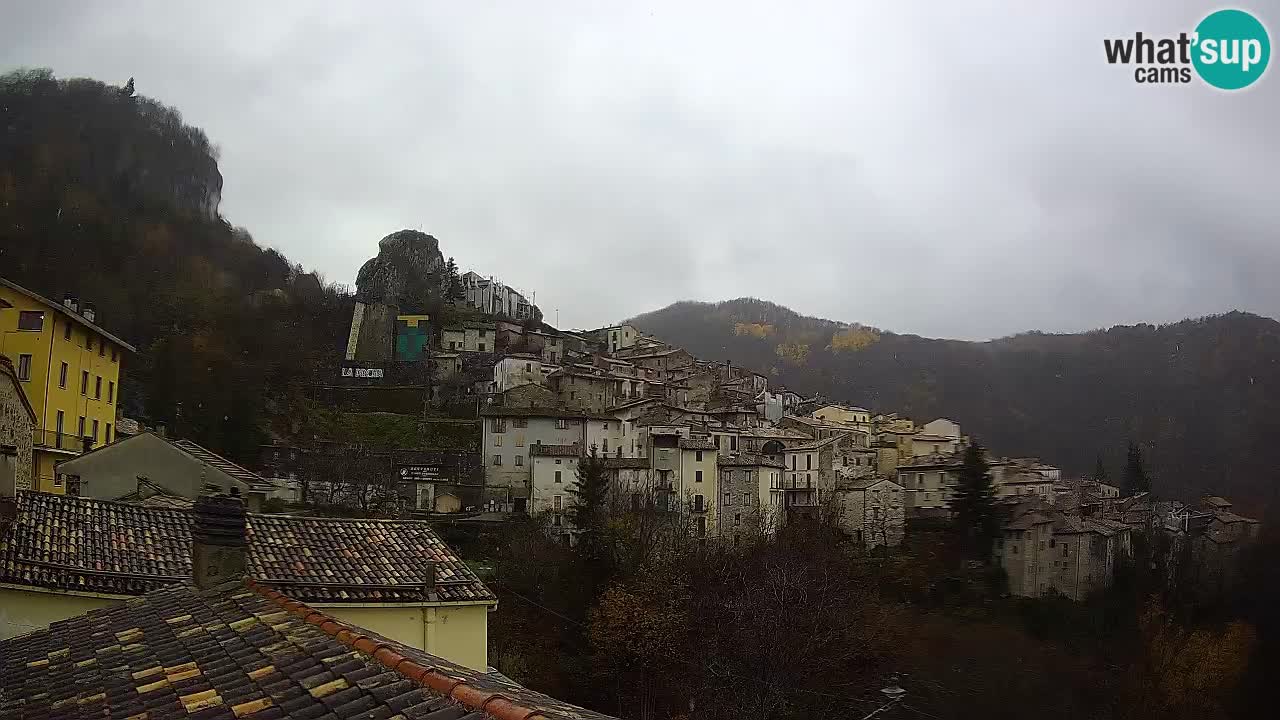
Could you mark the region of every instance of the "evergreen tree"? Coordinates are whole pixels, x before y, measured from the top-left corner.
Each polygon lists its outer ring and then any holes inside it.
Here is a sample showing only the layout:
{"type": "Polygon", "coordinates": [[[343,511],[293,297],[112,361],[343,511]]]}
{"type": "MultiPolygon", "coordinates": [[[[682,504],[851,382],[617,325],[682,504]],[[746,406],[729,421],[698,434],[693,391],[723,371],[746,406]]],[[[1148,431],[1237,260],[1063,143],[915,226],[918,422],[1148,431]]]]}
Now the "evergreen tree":
{"type": "Polygon", "coordinates": [[[457,265],[453,257],[447,259],[447,300],[451,301],[455,301],[464,299],[465,293],[457,265]]]}
{"type": "Polygon", "coordinates": [[[1092,479],[1097,482],[1104,483],[1108,480],[1108,475],[1100,452],[1096,460],[1095,468],[1092,479]]]}
{"type": "Polygon", "coordinates": [[[609,482],[604,461],[593,444],[586,456],[580,459],[576,473],[577,483],[569,489],[570,502],[565,514],[577,533],[577,548],[588,577],[595,587],[591,589],[602,588],[607,584],[611,566],[611,555],[607,534],[607,505],[609,482]]]}
{"type": "Polygon", "coordinates": [[[994,500],[994,487],[985,456],[985,449],[975,441],[966,448],[958,484],[952,503],[954,510],[954,527],[969,541],[971,549],[975,556],[985,560],[989,558],[991,544],[999,529],[994,500]]]}
{"type": "Polygon", "coordinates": [[[1149,492],[1151,488],[1151,482],[1146,472],[1142,455],[1141,446],[1131,442],[1128,448],[1126,464],[1123,480],[1124,484],[1124,491],[1126,495],[1132,495],[1142,492],[1149,492]]]}

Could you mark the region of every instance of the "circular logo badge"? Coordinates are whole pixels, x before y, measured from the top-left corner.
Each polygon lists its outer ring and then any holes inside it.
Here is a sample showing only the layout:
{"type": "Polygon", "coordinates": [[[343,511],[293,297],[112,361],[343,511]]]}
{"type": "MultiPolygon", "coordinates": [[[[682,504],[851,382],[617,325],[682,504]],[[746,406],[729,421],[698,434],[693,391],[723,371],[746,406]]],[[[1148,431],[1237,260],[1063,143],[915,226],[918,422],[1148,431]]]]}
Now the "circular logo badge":
{"type": "Polygon", "coordinates": [[[1262,23],[1249,13],[1234,9],[1218,10],[1205,17],[1196,28],[1196,44],[1192,60],[1197,73],[1209,85],[1225,90],[1235,90],[1247,87],[1260,78],[1265,71],[1270,58],[1270,45],[1268,33],[1262,23]]]}

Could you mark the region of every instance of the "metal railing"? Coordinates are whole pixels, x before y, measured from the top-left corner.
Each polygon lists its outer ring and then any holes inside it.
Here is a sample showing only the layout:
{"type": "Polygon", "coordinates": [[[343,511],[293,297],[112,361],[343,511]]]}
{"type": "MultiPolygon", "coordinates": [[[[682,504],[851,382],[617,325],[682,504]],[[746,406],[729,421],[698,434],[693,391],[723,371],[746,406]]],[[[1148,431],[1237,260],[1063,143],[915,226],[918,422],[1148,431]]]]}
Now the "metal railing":
{"type": "Polygon", "coordinates": [[[54,430],[35,429],[33,433],[33,446],[37,448],[50,448],[81,452],[85,450],[85,440],[71,433],[60,433],[54,430]]]}

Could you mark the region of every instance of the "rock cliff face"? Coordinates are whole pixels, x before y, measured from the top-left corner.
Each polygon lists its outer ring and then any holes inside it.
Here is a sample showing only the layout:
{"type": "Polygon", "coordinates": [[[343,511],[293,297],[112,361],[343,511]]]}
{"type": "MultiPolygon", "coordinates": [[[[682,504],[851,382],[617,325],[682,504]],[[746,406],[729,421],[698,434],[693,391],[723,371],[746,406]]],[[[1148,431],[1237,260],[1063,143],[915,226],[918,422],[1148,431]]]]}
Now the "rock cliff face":
{"type": "Polygon", "coordinates": [[[154,211],[172,210],[217,222],[223,181],[217,165],[217,152],[201,129],[185,124],[179,112],[151,98],[134,94],[132,83],[123,88],[84,78],[58,79],[47,68],[0,73],[0,152],[0,176],[9,172],[13,186],[70,186],[131,209],[154,211]]]}
{"type": "Polygon", "coordinates": [[[444,301],[448,280],[445,261],[440,251],[437,239],[418,231],[402,230],[385,236],[379,243],[379,254],[362,265],[356,280],[358,300],[367,304],[381,304],[398,308],[401,313],[430,313],[444,301]]]}
{"type": "Polygon", "coordinates": [[[359,360],[380,362],[391,359],[397,314],[427,314],[437,316],[447,296],[448,270],[437,240],[431,236],[414,230],[402,230],[385,236],[379,243],[379,253],[362,266],[357,276],[357,305],[348,342],[348,354],[359,360]]]}

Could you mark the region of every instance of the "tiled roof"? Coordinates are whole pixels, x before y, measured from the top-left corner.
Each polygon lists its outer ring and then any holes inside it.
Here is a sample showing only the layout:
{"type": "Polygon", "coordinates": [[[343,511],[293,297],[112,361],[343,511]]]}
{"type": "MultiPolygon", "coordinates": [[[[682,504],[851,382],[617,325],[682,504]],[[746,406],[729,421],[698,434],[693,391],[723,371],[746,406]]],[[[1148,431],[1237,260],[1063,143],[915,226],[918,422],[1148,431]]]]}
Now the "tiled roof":
{"type": "Polygon", "coordinates": [[[173,445],[204,463],[221,471],[232,477],[245,483],[250,486],[263,486],[274,487],[274,483],[251,471],[189,440],[177,440],[165,438],[173,445]]]}
{"type": "Polygon", "coordinates": [[[840,484],[839,489],[856,490],[863,490],[868,489],[882,482],[888,483],[897,487],[901,487],[896,483],[885,478],[870,476],[845,481],[840,484]]]}
{"type": "MultiPolygon", "coordinates": [[[[424,521],[344,519],[248,514],[249,570],[252,577],[284,587],[296,598],[320,602],[493,602],[493,594],[424,521]],[[434,597],[424,594],[424,561],[434,561],[434,597]]],[[[0,582],[100,593],[134,595],[191,578],[192,513],[189,509],[163,508],[23,491],[18,494],[18,518],[0,535],[0,582]]]]}
{"type": "Polygon", "coordinates": [[[914,456],[908,463],[898,465],[898,469],[921,468],[952,467],[959,467],[962,463],[962,457],[958,454],[930,454],[914,456]]]}
{"type": "Polygon", "coordinates": [[[1238,515],[1229,511],[1216,511],[1212,513],[1214,518],[1220,522],[1229,524],[1238,522],[1253,523],[1259,523],[1259,520],[1238,515]]]}
{"type": "Polygon", "coordinates": [[[716,443],[708,439],[682,438],[678,441],[678,445],[681,449],[700,450],[718,450],[716,443]]]}
{"type": "Polygon", "coordinates": [[[515,684],[503,677],[478,672],[341,622],[264,586],[249,582],[226,584],[203,592],[183,585],[157,590],[128,602],[54,623],[49,628],[0,642],[0,716],[20,718],[79,718],[168,720],[174,718],[390,718],[450,720],[604,720],[608,717],[565,703],[515,684]]]}
{"type": "Polygon", "coordinates": [[[286,589],[293,596],[317,601],[422,600],[420,588],[433,579],[425,575],[424,559],[434,563],[434,585],[438,601],[488,601],[495,597],[426,522],[410,520],[351,519],[300,517],[283,515],[249,515],[250,542],[249,571],[254,578],[286,589]]]}
{"type": "Polygon", "coordinates": [[[778,468],[784,468],[784,464],[779,460],[775,460],[767,456],[747,453],[732,455],[718,458],[717,463],[719,467],[755,467],[762,466],[778,468]]]}
{"type": "Polygon", "coordinates": [[[825,439],[801,445],[785,448],[784,452],[801,452],[817,450],[835,442],[841,438],[837,437],[831,437],[825,439]]]}
{"type": "Polygon", "coordinates": [[[739,430],[740,435],[744,437],[751,437],[773,439],[780,439],[806,441],[811,441],[811,437],[797,431],[784,428],[774,427],[747,427],[739,430]]]}

